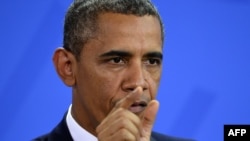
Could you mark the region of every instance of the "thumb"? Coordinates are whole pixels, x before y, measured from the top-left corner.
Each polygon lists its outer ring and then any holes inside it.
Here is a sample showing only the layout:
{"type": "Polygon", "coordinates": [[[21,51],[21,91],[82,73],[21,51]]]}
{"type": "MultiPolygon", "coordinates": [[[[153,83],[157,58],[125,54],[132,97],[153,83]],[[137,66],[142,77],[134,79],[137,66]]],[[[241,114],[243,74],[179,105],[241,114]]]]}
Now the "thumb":
{"type": "Polygon", "coordinates": [[[147,108],[146,107],[145,111],[143,115],[142,121],[143,135],[143,136],[149,139],[150,137],[154,122],[156,118],[157,113],[159,108],[159,102],[156,100],[152,100],[149,104],[147,108]]]}

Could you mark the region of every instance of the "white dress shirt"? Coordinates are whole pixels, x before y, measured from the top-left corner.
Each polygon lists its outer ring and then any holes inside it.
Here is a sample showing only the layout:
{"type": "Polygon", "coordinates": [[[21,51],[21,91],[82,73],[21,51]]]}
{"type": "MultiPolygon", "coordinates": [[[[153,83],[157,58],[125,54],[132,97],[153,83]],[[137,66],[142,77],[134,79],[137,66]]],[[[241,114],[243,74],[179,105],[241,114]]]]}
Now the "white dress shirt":
{"type": "Polygon", "coordinates": [[[72,116],[71,112],[71,108],[72,106],[70,105],[66,118],[66,122],[70,133],[74,141],[98,141],[98,139],[93,135],[79,125],[72,116]]]}

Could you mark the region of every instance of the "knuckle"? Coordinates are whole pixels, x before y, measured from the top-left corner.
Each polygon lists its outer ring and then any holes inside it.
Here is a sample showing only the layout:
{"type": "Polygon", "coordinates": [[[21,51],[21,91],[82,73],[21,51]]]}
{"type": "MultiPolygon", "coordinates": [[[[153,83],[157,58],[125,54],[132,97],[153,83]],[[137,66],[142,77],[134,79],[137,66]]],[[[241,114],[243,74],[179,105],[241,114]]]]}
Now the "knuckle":
{"type": "Polygon", "coordinates": [[[121,129],[120,130],[120,136],[122,140],[123,141],[134,141],[134,138],[132,134],[128,132],[129,131],[123,128],[121,129]]]}
{"type": "Polygon", "coordinates": [[[127,111],[123,108],[118,108],[116,113],[118,117],[120,117],[124,118],[124,117],[128,116],[127,111]]]}
{"type": "Polygon", "coordinates": [[[129,121],[126,119],[120,119],[119,122],[121,128],[126,128],[127,124],[128,126],[129,121]]]}

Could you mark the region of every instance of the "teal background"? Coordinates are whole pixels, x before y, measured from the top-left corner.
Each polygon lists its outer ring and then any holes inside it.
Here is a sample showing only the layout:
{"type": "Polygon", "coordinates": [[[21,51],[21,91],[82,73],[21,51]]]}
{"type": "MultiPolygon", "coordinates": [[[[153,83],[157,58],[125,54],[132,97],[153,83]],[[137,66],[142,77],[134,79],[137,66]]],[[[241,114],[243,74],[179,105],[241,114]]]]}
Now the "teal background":
{"type": "MultiPolygon", "coordinates": [[[[153,0],[163,18],[166,31],[166,38],[164,46],[164,55],[163,74],[158,95],[161,107],[153,130],[167,134],[192,138],[202,141],[223,141],[223,124],[250,124],[250,0],[158,0],[153,0]]],[[[63,19],[67,8],[72,0],[44,0],[40,1],[28,0],[14,0],[10,1],[1,1],[0,16],[0,46],[1,50],[0,55],[1,64],[0,69],[0,141],[30,140],[35,137],[50,131],[61,119],[71,102],[71,90],[63,84],[56,74],[52,64],[52,55],[55,48],[62,45],[63,19]]]]}

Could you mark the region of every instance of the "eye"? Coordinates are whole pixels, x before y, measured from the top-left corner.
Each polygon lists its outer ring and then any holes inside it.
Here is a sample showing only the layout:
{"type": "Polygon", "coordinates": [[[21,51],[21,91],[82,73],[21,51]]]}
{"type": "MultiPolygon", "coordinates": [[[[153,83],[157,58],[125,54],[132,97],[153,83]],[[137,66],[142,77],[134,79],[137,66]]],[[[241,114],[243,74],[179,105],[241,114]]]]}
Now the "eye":
{"type": "Polygon", "coordinates": [[[151,65],[156,66],[157,65],[161,65],[161,60],[160,59],[150,58],[148,60],[147,59],[145,63],[148,65],[151,65]]]}
{"type": "Polygon", "coordinates": [[[116,64],[124,64],[125,62],[123,58],[119,57],[113,57],[115,58],[111,58],[110,61],[111,63],[116,64]]]}

